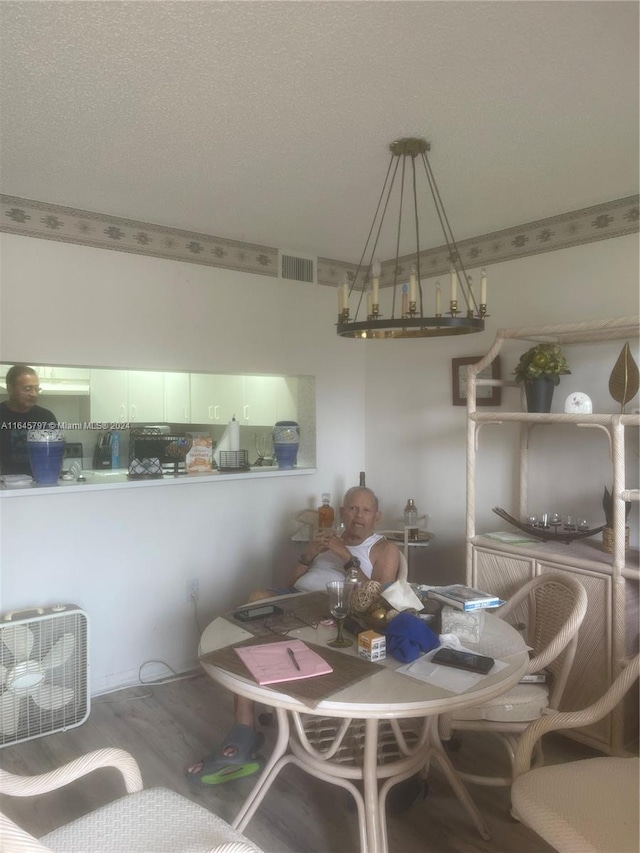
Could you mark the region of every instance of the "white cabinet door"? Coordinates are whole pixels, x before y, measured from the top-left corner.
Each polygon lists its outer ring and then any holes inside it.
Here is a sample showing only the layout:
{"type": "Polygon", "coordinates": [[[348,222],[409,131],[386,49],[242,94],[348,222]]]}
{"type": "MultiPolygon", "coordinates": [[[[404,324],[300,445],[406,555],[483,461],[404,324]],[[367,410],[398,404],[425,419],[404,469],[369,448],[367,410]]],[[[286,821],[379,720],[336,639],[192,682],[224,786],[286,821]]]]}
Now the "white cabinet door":
{"type": "Polygon", "coordinates": [[[240,422],[243,409],[243,384],[241,376],[230,376],[210,374],[191,374],[191,423],[212,423],[224,425],[228,423],[234,415],[240,422]]]}
{"type": "Polygon", "coordinates": [[[90,381],[90,413],[91,421],[103,423],[114,422],[125,422],[129,419],[128,414],[128,374],[124,371],[118,370],[97,369],[91,370],[90,381]]]}
{"type": "Polygon", "coordinates": [[[280,379],[278,387],[277,408],[277,421],[287,420],[298,421],[297,400],[298,380],[294,377],[285,377],[280,379]]]}
{"type": "Polygon", "coordinates": [[[277,404],[279,387],[283,380],[279,377],[265,376],[243,376],[243,406],[238,419],[241,424],[250,425],[273,426],[277,419],[277,404]]]}
{"type": "Polygon", "coordinates": [[[67,380],[71,381],[78,380],[89,380],[91,371],[87,368],[59,367],[52,367],[48,369],[50,375],[48,378],[59,380],[67,380]]]}
{"type": "Polygon", "coordinates": [[[164,373],[164,421],[182,423],[189,423],[191,418],[190,383],[190,377],[188,373],[164,373]]]}
{"type": "Polygon", "coordinates": [[[164,376],[162,372],[144,371],[128,371],[128,419],[131,423],[155,421],[162,421],[164,417],[164,376]]]}

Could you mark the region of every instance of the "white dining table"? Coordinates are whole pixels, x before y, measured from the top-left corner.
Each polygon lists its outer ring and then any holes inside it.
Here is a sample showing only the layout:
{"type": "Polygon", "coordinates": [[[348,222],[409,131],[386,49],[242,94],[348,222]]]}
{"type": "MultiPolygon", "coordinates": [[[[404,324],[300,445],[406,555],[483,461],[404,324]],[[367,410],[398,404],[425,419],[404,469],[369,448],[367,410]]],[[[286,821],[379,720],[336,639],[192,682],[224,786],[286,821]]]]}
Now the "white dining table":
{"type": "MultiPolygon", "coordinates": [[[[282,768],[291,762],[314,776],[349,790],[356,802],[359,824],[361,853],[384,853],[388,850],[385,805],[388,792],[394,785],[428,767],[431,759],[437,762],[483,838],[490,839],[487,826],[444,750],[438,734],[438,716],[490,700],[515,685],[526,671],[529,656],[521,634],[498,617],[486,612],[479,643],[464,643],[467,648],[492,657],[498,662],[487,676],[468,679],[473,684],[454,685],[460,671],[439,672],[439,677],[415,678],[398,671],[403,664],[389,655],[381,664],[369,664],[372,673],[313,704],[288,694],[286,685],[259,686],[248,672],[242,674],[201,659],[202,666],[211,678],[234,693],[272,708],[277,716],[278,730],[275,746],[258,780],[235,819],[233,826],[243,832],[282,768]],[[344,761],[345,744],[352,743],[355,729],[361,733],[360,761],[344,761]],[[389,736],[394,740],[392,758],[388,753],[389,736]],[[363,791],[355,784],[361,780],[363,791]]],[[[251,632],[222,616],[213,620],[201,635],[200,656],[244,642],[253,636],[251,632]]],[[[296,638],[323,649],[335,635],[335,628],[322,624],[288,630],[286,639],[296,638]]],[[[357,657],[357,644],[340,652],[357,657]]]]}

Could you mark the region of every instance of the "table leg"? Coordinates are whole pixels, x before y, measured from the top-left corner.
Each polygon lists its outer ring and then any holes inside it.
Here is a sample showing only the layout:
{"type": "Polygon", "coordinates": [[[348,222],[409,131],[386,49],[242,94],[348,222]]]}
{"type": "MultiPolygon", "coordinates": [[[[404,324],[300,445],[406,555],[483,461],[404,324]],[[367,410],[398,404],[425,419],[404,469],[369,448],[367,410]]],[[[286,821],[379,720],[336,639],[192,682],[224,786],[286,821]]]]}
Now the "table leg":
{"type": "Polygon", "coordinates": [[[281,708],[276,708],[278,731],[276,742],[272,753],[261,775],[232,824],[233,828],[242,832],[251,819],[284,764],[279,763],[287,750],[290,730],[287,712],[281,708]]]}
{"type": "Polygon", "coordinates": [[[440,739],[438,729],[438,716],[430,718],[430,752],[439,764],[454,792],[467,811],[481,836],[485,840],[490,840],[490,835],[487,827],[480,813],[446,753],[440,739]]]}
{"type": "Polygon", "coordinates": [[[386,833],[381,833],[380,822],[386,819],[384,814],[380,813],[378,789],[378,776],[377,772],[378,762],[378,737],[379,721],[375,719],[365,719],[365,738],[363,768],[365,815],[367,838],[367,846],[366,853],[387,853],[386,845],[383,846],[386,833]]]}

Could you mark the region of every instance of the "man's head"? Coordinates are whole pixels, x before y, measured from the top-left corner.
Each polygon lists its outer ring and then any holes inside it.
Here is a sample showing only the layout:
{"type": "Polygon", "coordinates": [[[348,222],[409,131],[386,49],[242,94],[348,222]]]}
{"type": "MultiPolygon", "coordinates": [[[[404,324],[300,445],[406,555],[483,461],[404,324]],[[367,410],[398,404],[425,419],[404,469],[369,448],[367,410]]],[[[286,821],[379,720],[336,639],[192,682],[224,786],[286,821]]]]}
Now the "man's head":
{"type": "Polygon", "coordinates": [[[6,374],[6,381],[9,405],[12,410],[21,413],[27,413],[34,407],[37,402],[39,391],[38,376],[32,368],[25,364],[19,364],[11,367],[6,374]]]}
{"type": "Polygon", "coordinates": [[[375,526],[381,516],[378,499],[372,490],[362,487],[353,487],[346,492],[340,512],[341,519],[345,526],[345,533],[349,541],[354,545],[365,540],[374,532],[375,526]]]}

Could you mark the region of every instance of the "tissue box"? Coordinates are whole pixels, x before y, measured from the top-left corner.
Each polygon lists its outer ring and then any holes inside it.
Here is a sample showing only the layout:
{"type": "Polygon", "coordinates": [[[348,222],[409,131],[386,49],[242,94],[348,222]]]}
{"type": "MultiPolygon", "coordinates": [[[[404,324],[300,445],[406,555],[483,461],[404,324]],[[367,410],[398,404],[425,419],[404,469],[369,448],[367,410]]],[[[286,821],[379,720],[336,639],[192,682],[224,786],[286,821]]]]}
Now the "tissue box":
{"type": "Polygon", "coordinates": [[[446,605],[442,608],[441,615],[441,633],[446,634],[450,633],[455,635],[463,642],[471,642],[476,643],[480,641],[484,623],[484,609],[464,612],[450,606],[446,605]]]}
{"type": "Polygon", "coordinates": [[[386,637],[372,630],[367,630],[358,634],[358,650],[359,656],[371,661],[382,660],[386,658],[386,637]]]}

